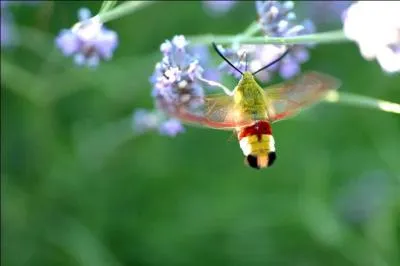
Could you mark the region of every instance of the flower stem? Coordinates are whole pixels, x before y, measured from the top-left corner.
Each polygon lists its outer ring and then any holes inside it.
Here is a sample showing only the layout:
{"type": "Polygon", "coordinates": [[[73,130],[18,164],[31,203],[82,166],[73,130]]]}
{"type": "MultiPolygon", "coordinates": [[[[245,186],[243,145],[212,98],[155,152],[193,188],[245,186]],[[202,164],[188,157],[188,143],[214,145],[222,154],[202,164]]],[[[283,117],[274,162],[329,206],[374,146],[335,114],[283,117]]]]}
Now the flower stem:
{"type": "Polygon", "coordinates": [[[233,45],[237,45],[238,46],[243,39],[246,38],[253,36],[257,33],[259,32],[260,28],[259,24],[257,21],[253,21],[243,32],[243,33],[237,35],[235,39],[233,41],[233,45]]]}
{"type": "Polygon", "coordinates": [[[151,4],[155,3],[157,1],[127,1],[117,6],[111,10],[101,13],[97,15],[102,23],[108,22],[112,20],[120,18],[124,16],[132,13],[142,8],[151,4]]]}
{"type": "Polygon", "coordinates": [[[106,12],[112,9],[117,3],[117,1],[103,1],[100,9],[98,13],[99,14],[106,12]]]}
{"type": "Polygon", "coordinates": [[[393,113],[400,114],[400,104],[395,103],[377,99],[365,96],[359,95],[354,94],[346,92],[330,91],[324,100],[332,103],[341,103],[353,106],[357,106],[366,108],[377,109],[385,112],[389,112],[393,113]]]}
{"type": "MultiPolygon", "coordinates": [[[[242,38],[238,41],[242,44],[285,44],[283,45],[292,44],[312,44],[333,43],[340,42],[349,41],[345,36],[342,30],[337,30],[333,31],[325,32],[321,33],[311,34],[289,37],[272,37],[262,36],[248,37],[242,38]]],[[[215,42],[219,44],[230,44],[236,40],[237,36],[229,35],[219,35],[205,34],[207,35],[194,36],[188,38],[192,44],[210,44],[211,42],[215,42]]]]}
{"type": "Polygon", "coordinates": [[[238,35],[239,38],[245,38],[253,36],[257,33],[258,33],[261,28],[260,27],[259,23],[256,21],[254,21],[244,30],[242,34],[238,35]]]}

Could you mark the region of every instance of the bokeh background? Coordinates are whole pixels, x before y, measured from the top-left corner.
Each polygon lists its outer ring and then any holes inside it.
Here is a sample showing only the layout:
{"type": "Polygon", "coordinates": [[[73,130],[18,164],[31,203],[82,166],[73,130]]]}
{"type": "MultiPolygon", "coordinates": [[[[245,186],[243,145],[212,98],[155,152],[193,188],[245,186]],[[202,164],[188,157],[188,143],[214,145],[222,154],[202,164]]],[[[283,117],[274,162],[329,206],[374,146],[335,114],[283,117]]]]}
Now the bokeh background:
{"type": "MultiPolygon", "coordinates": [[[[210,13],[200,1],[157,3],[106,25],[119,33],[120,42],[113,60],[102,64],[95,70],[76,67],[69,58],[64,58],[54,45],[54,38],[62,28],[67,28],[76,22],[76,11],[84,5],[95,12],[100,8],[101,2],[47,2],[31,4],[14,4],[8,8],[13,15],[17,45],[1,49],[1,115],[2,263],[7,266],[84,265],[94,266],[125,265],[330,265],[400,265],[400,121],[398,115],[337,104],[322,103],[289,120],[273,124],[278,159],[272,168],[258,171],[245,166],[239,145],[229,132],[188,127],[185,133],[171,139],[153,132],[136,136],[132,130],[132,111],[138,108],[153,108],[149,79],[160,56],[159,45],[176,34],[194,35],[207,33],[236,34],[242,31],[256,18],[254,3],[238,3],[227,14],[210,13]]],[[[400,77],[384,74],[377,63],[364,61],[354,43],[320,45],[311,50],[311,60],[301,66],[303,70],[313,69],[336,76],[344,82],[341,90],[400,103],[400,77]]],[[[341,28],[340,15],[309,3],[298,2],[298,17],[313,17],[319,31],[341,28]]]]}

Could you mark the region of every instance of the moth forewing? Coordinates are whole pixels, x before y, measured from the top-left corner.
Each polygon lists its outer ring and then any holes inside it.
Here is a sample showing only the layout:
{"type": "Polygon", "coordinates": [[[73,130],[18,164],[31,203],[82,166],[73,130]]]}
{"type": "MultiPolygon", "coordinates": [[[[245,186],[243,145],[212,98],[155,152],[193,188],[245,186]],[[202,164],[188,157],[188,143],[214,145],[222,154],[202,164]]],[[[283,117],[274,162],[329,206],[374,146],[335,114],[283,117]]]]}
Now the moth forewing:
{"type": "Polygon", "coordinates": [[[265,89],[265,99],[267,99],[267,109],[269,113],[271,121],[277,121],[297,114],[301,110],[319,101],[331,90],[337,89],[340,85],[340,81],[334,77],[313,71],[304,74],[294,79],[294,80],[270,86],[265,89]]]}

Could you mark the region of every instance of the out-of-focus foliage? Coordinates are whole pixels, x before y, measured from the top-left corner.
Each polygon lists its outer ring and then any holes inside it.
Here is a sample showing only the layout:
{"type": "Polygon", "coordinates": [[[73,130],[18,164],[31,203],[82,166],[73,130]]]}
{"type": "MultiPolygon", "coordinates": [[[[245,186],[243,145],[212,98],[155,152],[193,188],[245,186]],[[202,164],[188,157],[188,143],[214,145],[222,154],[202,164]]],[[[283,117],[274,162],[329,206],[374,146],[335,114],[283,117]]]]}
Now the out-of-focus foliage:
{"type": "MultiPolygon", "coordinates": [[[[224,16],[209,16],[200,2],[165,2],[154,4],[132,15],[107,23],[107,27],[118,33],[120,43],[112,60],[101,64],[96,70],[77,67],[54,47],[54,39],[60,29],[69,27],[76,22],[76,10],[87,5],[94,13],[100,8],[101,2],[48,2],[33,6],[11,5],[20,46],[1,50],[2,218],[2,262],[8,266],[83,265],[323,265],[400,265],[400,259],[400,124],[398,115],[376,111],[324,103],[310,109],[293,119],[273,125],[278,158],[273,167],[260,172],[245,166],[238,143],[230,140],[231,133],[192,127],[174,139],[153,133],[135,136],[130,125],[133,109],[153,107],[149,78],[161,56],[159,45],[176,34],[194,35],[208,33],[237,34],[256,18],[254,3],[238,3],[224,16]]],[[[312,49],[310,59],[301,69],[325,72],[340,78],[343,83],[341,90],[393,101],[400,102],[400,77],[385,75],[377,63],[364,61],[354,43],[320,45],[312,49]]],[[[318,31],[342,27],[339,20],[316,25],[318,31]]],[[[299,3],[299,12],[306,16],[311,13],[299,3]]]]}

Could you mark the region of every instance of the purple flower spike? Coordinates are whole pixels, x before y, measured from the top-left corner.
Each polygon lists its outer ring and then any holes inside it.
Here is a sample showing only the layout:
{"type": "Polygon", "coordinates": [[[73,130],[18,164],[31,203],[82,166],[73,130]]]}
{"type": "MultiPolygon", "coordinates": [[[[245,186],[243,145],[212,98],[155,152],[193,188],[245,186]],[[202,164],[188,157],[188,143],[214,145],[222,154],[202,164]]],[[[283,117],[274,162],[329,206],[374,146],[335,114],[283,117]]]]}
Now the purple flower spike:
{"type": "Polygon", "coordinates": [[[10,47],[16,44],[17,44],[17,39],[18,37],[15,30],[14,25],[13,17],[9,10],[8,9],[8,5],[11,3],[4,1],[0,1],[1,5],[0,7],[1,13],[0,19],[1,19],[0,25],[1,29],[0,28],[1,38],[1,47],[4,48],[10,47]]]}
{"type": "Polygon", "coordinates": [[[345,12],[344,17],[344,32],[347,38],[354,41],[358,44],[362,56],[368,60],[376,59],[384,71],[390,73],[400,72],[400,2],[396,1],[360,1],[352,4],[345,12]]]}
{"type": "Polygon", "coordinates": [[[286,1],[282,3],[278,1],[256,1],[256,7],[257,13],[259,17],[259,22],[263,30],[267,36],[278,36],[276,37],[282,36],[289,30],[292,25],[292,21],[296,19],[296,14],[291,10],[295,7],[293,1],[286,1]]]}
{"type": "Polygon", "coordinates": [[[3,9],[2,12],[0,19],[1,19],[1,25],[0,23],[1,29],[1,47],[6,46],[9,44],[9,21],[8,21],[4,18],[3,9]]]}
{"type": "MultiPolygon", "coordinates": [[[[294,6],[294,2],[290,1],[281,2],[275,1],[256,1],[256,8],[258,15],[260,25],[266,36],[275,37],[290,37],[307,34],[315,33],[315,26],[311,20],[305,20],[301,23],[297,23],[296,15],[293,11],[294,6]]],[[[270,71],[266,70],[267,72],[278,71],[280,75],[283,79],[290,79],[301,71],[300,64],[305,62],[309,59],[308,48],[314,45],[294,45],[290,47],[291,50],[288,55],[279,62],[275,67],[270,69],[270,71]]],[[[263,45],[258,49],[262,50],[271,50],[272,46],[263,45]]],[[[273,52],[275,58],[279,57],[281,53],[273,52]]],[[[267,64],[273,60],[262,62],[262,65],[267,64]]],[[[268,51],[264,51],[266,54],[268,51]]]]}
{"type": "Polygon", "coordinates": [[[157,130],[161,134],[159,135],[174,137],[181,133],[186,132],[180,121],[174,118],[168,119],[160,112],[156,110],[151,111],[143,109],[137,109],[133,114],[133,119],[132,123],[133,131],[138,134],[142,134],[149,131],[157,130]]]}
{"type": "Polygon", "coordinates": [[[185,130],[180,121],[176,119],[172,118],[162,123],[159,128],[159,131],[161,135],[165,135],[167,136],[174,137],[180,133],[183,133],[185,130]]]}
{"type": "Polygon", "coordinates": [[[160,117],[154,112],[143,109],[137,109],[133,114],[133,118],[132,123],[133,131],[139,134],[152,130],[156,129],[159,126],[160,122],[160,117]]]}
{"type": "Polygon", "coordinates": [[[203,70],[198,59],[187,51],[188,42],[183,35],[178,35],[173,38],[172,41],[167,40],[160,46],[160,50],[164,55],[161,61],[156,64],[155,70],[150,80],[153,85],[153,91],[152,95],[159,101],[162,101],[165,106],[166,103],[169,107],[174,108],[182,105],[191,108],[196,106],[203,101],[204,90],[197,78],[202,76],[203,70]]]}
{"type": "MultiPolygon", "coordinates": [[[[313,33],[315,29],[314,25],[310,20],[306,20],[301,23],[296,23],[296,15],[293,11],[294,5],[293,1],[278,2],[280,1],[256,1],[256,8],[260,26],[265,35],[271,37],[289,37],[313,33]]],[[[238,48],[234,47],[225,49],[221,49],[225,56],[229,58],[241,71],[245,71],[245,62],[244,53],[247,53],[248,70],[254,72],[273,61],[282,55],[288,47],[277,45],[268,44],[266,45],[242,45],[238,48]]],[[[274,73],[278,73],[284,79],[289,79],[297,75],[301,69],[300,64],[305,62],[309,59],[308,48],[313,45],[292,45],[288,54],[280,61],[268,69],[258,73],[257,76],[261,81],[266,82],[270,80],[274,73]]],[[[223,62],[220,66],[220,70],[224,70],[238,78],[242,75],[231,68],[227,63],[223,62]]]]}
{"type": "Polygon", "coordinates": [[[189,47],[189,43],[183,35],[177,35],[161,44],[159,49],[163,55],[162,59],[155,65],[155,69],[149,80],[153,86],[152,95],[155,99],[155,110],[149,111],[140,110],[136,111],[133,118],[135,131],[140,133],[145,131],[157,129],[161,135],[173,137],[185,131],[184,127],[179,120],[168,116],[168,111],[176,111],[181,108],[188,110],[195,110],[204,100],[204,90],[202,84],[204,81],[204,71],[201,65],[208,63],[209,59],[208,51],[206,47],[189,47]]]}
{"type": "Polygon", "coordinates": [[[220,72],[216,67],[212,65],[211,61],[211,57],[208,46],[206,45],[195,45],[190,47],[189,52],[199,61],[200,65],[204,67],[204,71],[202,73],[202,77],[208,80],[216,81],[216,82],[220,81],[221,77],[220,72]]]}
{"type": "Polygon", "coordinates": [[[57,45],[62,52],[65,56],[69,56],[78,52],[80,48],[79,39],[77,35],[70,30],[63,29],[55,40],[57,45]]]}
{"type": "Polygon", "coordinates": [[[115,50],[118,45],[118,37],[116,32],[105,28],[101,22],[95,17],[91,18],[91,14],[89,10],[85,8],[81,8],[78,12],[79,22],[70,29],[65,29],[61,30],[60,34],[56,37],[55,42],[57,46],[65,56],[73,56],[74,62],[78,65],[83,65],[94,68],[98,65],[101,60],[110,60],[112,57],[115,50]]]}

